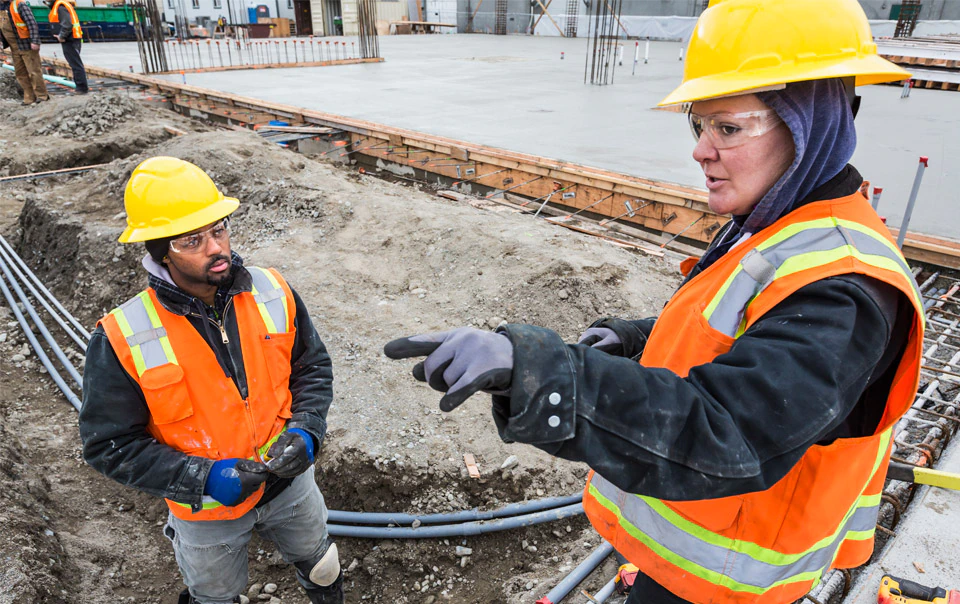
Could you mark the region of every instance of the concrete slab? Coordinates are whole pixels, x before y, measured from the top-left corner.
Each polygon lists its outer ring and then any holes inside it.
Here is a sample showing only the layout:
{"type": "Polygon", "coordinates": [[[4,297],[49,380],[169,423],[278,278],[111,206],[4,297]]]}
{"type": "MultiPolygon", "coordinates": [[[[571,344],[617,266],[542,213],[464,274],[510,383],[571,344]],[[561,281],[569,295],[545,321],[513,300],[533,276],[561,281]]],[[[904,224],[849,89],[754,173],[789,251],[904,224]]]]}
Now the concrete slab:
{"type": "MultiPolygon", "coordinates": [[[[703,177],[691,154],[694,144],[683,117],[650,109],[680,81],[683,65],[679,60],[680,42],[651,42],[650,64],[642,64],[643,42],[635,75],[631,75],[635,43],[626,41],[624,65],[617,68],[614,86],[599,87],[583,84],[588,40],[521,36],[457,35],[437,36],[386,36],[379,38],[384,64],[187,74],[186,81],[190,84],[480,143],[683,184],[703,186],[703,177]]],[[[859,143],[853,162],[872,183],[885,189],[879,207],[891,225],[900,225],[920,154],[931,157],[910,229],[960,239],[960,220],[954,207],[960,187],[960,93],[915,89],[909,99],[900,99],[900,87],[871,86],[860,90],[864,98],[858,121],[859,143]]],[[[139,68],[137,49],[134,43],[85,44],[84,59],[90,64],[120,69],[139,68]]],[[[44,45],[44,55],[60,51],[57,45],[44,45]]]]}
{"type": "MultiPolygon", "coordinates": [[[[866,567],[847,598],[844,604],[876,604],[879,581],[884,574],[890,574],[922,584],[960,590],[960,555],[958,555],[957,518],[960,513],[960,492],[922,486],[896,529],[897,536],[888,542],[883,553],[873,562],[866,567]],[[915,564],[920,564],[924,571],[920,572],[915,564]]],[[[937,469],[949,472],[960,473],[960,446],[954,444],[941,459],[937,469]]]]}

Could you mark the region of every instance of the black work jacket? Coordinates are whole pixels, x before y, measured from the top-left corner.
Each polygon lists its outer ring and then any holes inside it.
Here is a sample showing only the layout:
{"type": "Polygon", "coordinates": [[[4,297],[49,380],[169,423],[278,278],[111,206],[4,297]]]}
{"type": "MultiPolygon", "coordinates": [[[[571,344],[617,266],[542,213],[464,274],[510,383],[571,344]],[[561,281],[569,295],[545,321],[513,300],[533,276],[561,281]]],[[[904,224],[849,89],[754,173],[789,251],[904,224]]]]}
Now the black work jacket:
{"type": "MultiPolygon", "coordinates": [[[[670,500],[701,500],[766,490],[783,477],[813,444],[872,434],[879,422],[894,373],[907,341],[913,310],[895,287],[865,276],[851,274],[824,279],[799,289],[753,324],[727,352],[683,378],[666,369],[642,367],[637,361],[656,319],[597,321],[616,330],[624,342],[624,356],[614,356],[586,346],[565,344],[554,331],[527,325],[509,325],[504,329],[514,345],[514,367],[510,397],[494,396],[494,417],[503,440],[529,443],[553,455],[587,464],[624,491],[670,500]],[[757,402],[782,397],[788,404],[771,408],[757,402]],[[815,434],[799,444],[793,434],[815,434]],[[551,404],[550,394],[560,393],[560,404],[551,404]]],[[[804,203],[848,196],[858,189],[863,179],[851,166],[813,193],[804,203]]],[[[654,604],[683,602],[645,577],[638,578],[644,601],[654,604]]]]}
{"type": "MultiPolygon", "coordinates": [[[[88,346],[83,377],[83,393],[79,424],[85,461],[103,474],[125,485],[200,509],[205,481],[215,460],[189,455],[157,442],[146,430],[150,415],[140,386],[122,367],[102,327],[98,325],[88,346]]],[[[226,377],[230,377],[243,398],[248,394],[236,314],[229,302],[238,293],[251,291],[252,279],[238,255],[233,254],[233,282],[218,289],[213,309],[168,281],[150,274],[149,282],[165,310],[186,317],[213,350],[226,377]],[[221,336],[221,328],[226,332],[228,343],[221,336]]],[[[291,356],[290,390],[292,394],[291,416],[287,428],[300,428],[312,435],[318,453],[326,432],[326,416],[333,397],[331,360],[299,295],[294,291],[296,337],[291,356]]],[[[267,483],[267,490],[258,505],[263,505],[288,486],[291,480],[271,476],[267,483]]]]}

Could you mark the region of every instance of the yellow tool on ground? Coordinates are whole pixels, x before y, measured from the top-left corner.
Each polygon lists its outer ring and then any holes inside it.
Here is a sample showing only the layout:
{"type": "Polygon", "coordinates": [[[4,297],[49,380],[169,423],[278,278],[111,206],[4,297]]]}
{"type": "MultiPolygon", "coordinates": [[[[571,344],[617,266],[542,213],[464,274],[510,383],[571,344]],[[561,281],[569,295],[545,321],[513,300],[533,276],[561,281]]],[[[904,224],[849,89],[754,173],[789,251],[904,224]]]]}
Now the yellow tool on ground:
{"type": "Polygon", "coordinates": [[[960,604],[960,591],[954,590],[948,591],[940,587],[929,587],[890,575],[885,575],[881,580],[877,600],[878,604],[960,604]]]}
{"type": "Polygon", "coordinates": [[[891,462],[889,465],[887,477],[896,480],[917,484],[929,485],[946,489],[960,491],[960,474],[945,472],[922,467],[917,467],[901,463],[891,462]]]}

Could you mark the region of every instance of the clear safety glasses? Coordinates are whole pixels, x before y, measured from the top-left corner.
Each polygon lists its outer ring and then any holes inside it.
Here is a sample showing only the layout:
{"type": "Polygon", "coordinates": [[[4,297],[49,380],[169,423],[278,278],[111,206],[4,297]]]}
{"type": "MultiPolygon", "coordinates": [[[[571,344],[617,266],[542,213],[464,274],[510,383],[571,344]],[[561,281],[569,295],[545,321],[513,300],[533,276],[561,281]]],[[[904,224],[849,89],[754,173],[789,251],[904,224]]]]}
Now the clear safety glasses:
{"type": "Polygon", "coordinates": [[[197,253],[205,248],[208,237],[211,237],[219,243],[225,241],[229,235],[229,220],[225,218],[216,223],[206,230],[186,235],[173,239],[168,243],[171,251],[181,254],[190,254],[197,253]]]}
{"type": "Polygon", "coordinates": [[[720,113],[705,115],[688,112],[688,119],[691,132],[698,143],[705,132],[716,149],[727,149],[743,145],[751,139],[761,136],[779,125],[781,121],[773,109],[735,113],[720,113]]]}

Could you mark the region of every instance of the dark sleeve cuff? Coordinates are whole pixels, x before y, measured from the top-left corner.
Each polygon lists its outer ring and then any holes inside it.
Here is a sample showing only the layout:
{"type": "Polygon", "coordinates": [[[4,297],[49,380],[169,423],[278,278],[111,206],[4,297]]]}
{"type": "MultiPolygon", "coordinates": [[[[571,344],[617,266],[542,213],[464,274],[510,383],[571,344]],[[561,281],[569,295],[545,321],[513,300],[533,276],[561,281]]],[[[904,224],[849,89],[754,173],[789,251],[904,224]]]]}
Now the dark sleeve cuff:
{"type": "Polygon", "coordinates": [[[169,498],[174,501],[190,505],[195,512],[202,509],[202,499],[207,478],[215,460],[197,456],[189,456],[176,484],[171,486],[169,498]]]}
{"type": "Polygon", "coordinates": [[[510,324],[501,329],[510,337],[513,344],[514,366],[509,397],[494,396],[494,418],[503,439],[509,442],[520,442],[537,445],[548,451],[551,447],[540,446],[560,443],[574,437],[576,421],[576,378],[572,359],[563,340],[554,331],[529,325],[510,324]]]}
{"type": "Polygon", "coordinates": [[[623,351],[621,356],[628,358],[638,358],[643,353],[654,319],[646,319],[635,321],[631,321],[613,317],[599,319],[589,327],[602,327],[610,329],[615,332],[620,340],[623,351]]]}

